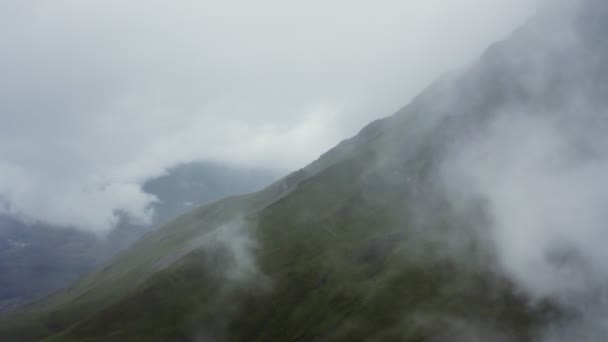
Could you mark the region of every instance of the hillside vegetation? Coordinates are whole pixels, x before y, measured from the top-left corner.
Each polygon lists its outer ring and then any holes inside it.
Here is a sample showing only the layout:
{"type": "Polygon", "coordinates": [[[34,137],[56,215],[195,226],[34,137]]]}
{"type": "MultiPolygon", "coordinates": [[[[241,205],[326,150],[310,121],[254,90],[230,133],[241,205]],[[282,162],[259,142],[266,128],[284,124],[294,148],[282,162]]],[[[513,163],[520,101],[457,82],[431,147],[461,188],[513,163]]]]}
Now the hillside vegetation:
{"type": "MultiPolygon", "coordinates": [[[[490,340],[537,341],[547,323],[566,318],[567,314],[550,301],[532,301],[496,269],[495,255],[478,236],[489,225],[483,202],[455,203],[447,195],[442,176],[447,155],[500,114],[513,110],[529,113],[550,113],[567,102],[573,85],[597,105],[605,105],[606,50],[593,39],[573,49],[570,45],[553,44],[545,34],[551,27],[541,21],[524,27],[507,40],[492,46],[473,67],[435,82],[403,109],[391,117],[371,123],[358,134],[320,157],[317,161],[255,194],[228,198],[187,213],[141,241],[106,266],[81,280],[69,289],[2,320],[0,324],[0,341],[90,342],[125,341],[486,341],[490,340]],[[563,68],[564,63],[578,56],[581,68],[563,68]],[[532,75],[537,82],[530,86],[532,75]]],[[[579,31],[591,38],[600,28],[579,31]]]]}

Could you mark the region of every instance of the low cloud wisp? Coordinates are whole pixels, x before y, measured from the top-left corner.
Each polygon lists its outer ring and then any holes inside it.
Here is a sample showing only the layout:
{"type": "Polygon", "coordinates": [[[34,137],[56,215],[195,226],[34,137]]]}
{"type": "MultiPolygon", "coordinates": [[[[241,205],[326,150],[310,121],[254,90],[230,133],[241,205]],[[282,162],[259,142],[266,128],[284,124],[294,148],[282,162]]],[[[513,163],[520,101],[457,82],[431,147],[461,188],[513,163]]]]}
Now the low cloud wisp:
{"type": "MultiPolygon", "coordinates": [[[[455,201],[472,200],[482,204],[489,219],[489,225],[483,229],[484,236],[480,238],[496,258],[496,272],[507,277],[534,302],[548,301],[557,305],[568,314],[564,319],[550,323],[543,339],[550,342],[575,341],[602,341],[608,339],[608,329],[605,323],[608,319],[608,251],[605,247],[608,243],[608,145],[605,97],[600,96],[605,80],[597,76],[608,51],[591,38],[602,31],[591,20],[583,21],[578,18],[592,19],[590,12],[575,12],[576,16],[558,16],[561,31],[547,37],[544,46],[524,46],[525,50],[511,51],[514,55],[501,57],[508,61],[528,60],[535,64],[534,72],[514,77],[525,80],[521,85],[538,105],[514,105],[501,108],[495,113],[478,113],[490,117],[461,143],[451,149],[442,167],[442,177],[449,195],[455,201]],[[579,63],[566,68],[559,68],[559,58],[579,63]],[[542,49],[550,49],[551,53],[543,56],[542,49]]],[[[593,1],[584,1],[585,7],[594,5],[593,1]]]]}

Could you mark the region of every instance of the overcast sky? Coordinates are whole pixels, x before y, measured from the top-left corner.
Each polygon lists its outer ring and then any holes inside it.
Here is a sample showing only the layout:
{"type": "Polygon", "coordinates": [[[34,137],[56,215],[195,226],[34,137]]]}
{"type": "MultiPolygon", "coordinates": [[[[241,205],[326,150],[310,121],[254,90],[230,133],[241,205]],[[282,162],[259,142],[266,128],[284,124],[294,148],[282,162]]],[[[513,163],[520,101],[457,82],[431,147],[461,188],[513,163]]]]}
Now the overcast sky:
{"type": "Polygon", "coordinates": [[[129,1],[99,0],[24,0],[0,1],[0,211],[21,219],[102,232],[113,228],[116,210],[124,211],[138,220],[147,218],[146,208],[154,199],[140,190],[141,183],[178,163],[199,160],[216,160],[245,166],[290,170],[302,167],[341,140],[354,134],[369,121],[392,114],[441,73],[470,64],[491,42],[504,38],[534,12],[533,0],[316,0],[296,1],[274,0],[129,1]]]}

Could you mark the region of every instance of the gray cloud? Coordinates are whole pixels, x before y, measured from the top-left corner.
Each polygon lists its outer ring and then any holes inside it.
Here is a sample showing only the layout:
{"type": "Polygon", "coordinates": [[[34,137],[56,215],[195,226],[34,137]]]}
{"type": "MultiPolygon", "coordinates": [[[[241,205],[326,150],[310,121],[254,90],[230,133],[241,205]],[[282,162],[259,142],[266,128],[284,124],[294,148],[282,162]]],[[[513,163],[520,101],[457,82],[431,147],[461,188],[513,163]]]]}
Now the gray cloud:
{"type": "Polygon", "coordinates": [[[230,1],[38,1],[7,1],[0,3],[0,173],[0,211],[22,219],[103,232],[113,227],[120,211],[139,221],[149,218],[149,204],[155,199],[140,190],[141,183],[178,163],[196,160],[218,160],[237,164],[289,169],[300,167],[374,118],[391,114],[441,72],[467,63],[492,41],[504,37],[533,11],[534,5],[524,0],[381,1],[371,2],[341,0],[292,2],[274,0],[230,1]]]}
{"type": "Polygon", "coordinates": [[[600,72],[605,66],[605,46],[595,43],[594,36],[605,32],[605,27],[595,27],[594,17],[601,18],[608,7],[600,2],[586,1],[583,10],[559,7],[537,27],[529,27],[526,34],[539,34],[540,40],[519,41],[521,45],[511,45],[500,58],[503,65],[532,67],[528,72],[513,76],[510,84],[522,88],[526,96],[494,113],[477,113],[487,118],[487,124],[480,124],[462,144],[454,147],[443,166],[442,175],[450,196],[461,204],[467,200],[481,200],[489,217],[489,226],[481,228],[482,240],[496,257],[498,272],[512,280],[517,287],[535,301],[549,301],[567,313],[568,317],[550,323],[543,341],[604,341],[608,335],[605,321],[608,317],[607,284],[608,280],[607,222],[608,184],[606,176],[608,169],[605,79],[600,72]]]}
{"type": "Polygon", "coordinates": [[[607,138],[597,135],[581,136],[593,131],[588,122],[576,122],[580,112],[590,109],[578,107],[572,112],[557,113],[552,111],[548,116],[535,117],[529,113],[506,113],[497,119],[448,163],[450,187],[456,187],[461,201],[463,192],[485,201],[491,220],[490,232],[484,232],[483,238],[497,257],[499,273],[506,275],[523,291],[535,301],[551,300],[576,316],[572,322],[553,322],[548,333],[547,341],[599,341],[608,336],[604,323],[608,315],[605,284],[608,280],[607,252],[605,246],[608,242],[608,232],[605,225],[607,219],[608,187],[605,176],[608,171],[607,138]],[[594,150],[581,151],[582,147],[594,150]]]}

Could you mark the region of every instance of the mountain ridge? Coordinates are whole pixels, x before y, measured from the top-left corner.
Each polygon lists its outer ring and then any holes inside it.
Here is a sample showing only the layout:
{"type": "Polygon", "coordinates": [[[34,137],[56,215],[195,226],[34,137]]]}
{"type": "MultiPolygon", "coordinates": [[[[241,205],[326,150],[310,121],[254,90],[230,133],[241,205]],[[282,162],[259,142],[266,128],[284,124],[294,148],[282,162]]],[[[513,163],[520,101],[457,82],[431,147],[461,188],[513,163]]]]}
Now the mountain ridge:
{"type": "Polygon", "coordinates": [[[578,88],[597,107],[605,103],[604,92],[608,79],[599,76],[606,68],[606,50],[593,44],[582,50],[557,36],[554,43],[544,36],[548,26],[534,27],[534,22],[489,48],[476,65],[438,80],[392,117],[375,121],[309,165],[257,193],[228,198],[189,212],[136,244],[105,268],[92,274],[68,290],[0,322],[0,338],[18,341],[126,341],[452,341],[535,341],[543,338],[547,324],[569,320],[569,314],[556,302],[532,299],[513,281],[496,270],[496,255],[475,237],[476,229],[486,228],[488,219],[483,213],[483,202],[464,206],[447,199],[441,179],[445,159],[505,112],[526,112],[539,117],[570,103],[572,87],[578,88]],[[576,57],[598,63],[565,68],[576,57]]]}

